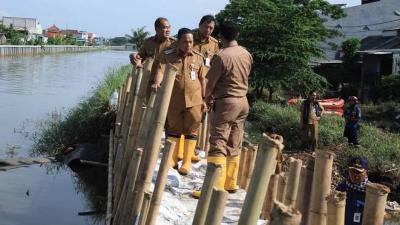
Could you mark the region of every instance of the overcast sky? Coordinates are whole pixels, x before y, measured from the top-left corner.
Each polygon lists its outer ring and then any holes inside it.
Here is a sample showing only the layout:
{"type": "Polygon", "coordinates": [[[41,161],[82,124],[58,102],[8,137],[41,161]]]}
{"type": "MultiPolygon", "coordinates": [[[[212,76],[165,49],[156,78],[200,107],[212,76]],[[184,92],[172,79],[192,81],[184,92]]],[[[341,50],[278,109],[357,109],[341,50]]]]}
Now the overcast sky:
{"type": "MultiPolygon", "coordinates": [[[[200,17],[206,14],[217,14],[228,2],[228,0],[147,0],[143,1],[131,0],[115,0],[111,1],[87,0],[0,0],[0,17],[5,16],[11,16],[37,18],[45,29],[54,24],[63,29],[74,29],[83,30],[96,33],[99,36],[109,37],[120,36],[129,33],[131,28],[136,28],[144,26],[152,33],[154,20],[160,16],[169,18],[174,34],[180,27],[196,28],[200,17]]],[[[327,0],[332,3],[345,3],[349,6],[359,5],[361,0],[327,0]]]]}

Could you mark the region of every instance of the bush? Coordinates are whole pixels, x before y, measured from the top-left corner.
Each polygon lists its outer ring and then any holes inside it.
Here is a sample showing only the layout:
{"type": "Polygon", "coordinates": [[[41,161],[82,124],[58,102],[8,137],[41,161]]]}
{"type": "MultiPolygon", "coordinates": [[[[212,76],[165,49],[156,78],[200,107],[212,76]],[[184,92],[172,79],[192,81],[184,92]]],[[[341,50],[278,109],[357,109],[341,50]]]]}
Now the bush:
{"type": "Polygon", "coordinates": [[[97,87],[89,94],[89,96],[68,112],[65,117],[55,116],[40,123],[39,130],[35,133],[33,138],[34,142],[33,153],[44,155],[54,155],[64,150],[69,146],[78,143],[97,143],[103,134],[108,134],[116,115],[108,112],[108,103],[112,92],[124,83],[127,75],[131,70],[131,66],[127,65],[117,69],[110,69],[107,73],[103,81],[98,83],[97,87]]]}
{"type": "Polygon", "coordinates": [[[398,75],[389,75],[391,76],[386,76],[382,78],[381,82],[381,89],[380,87],[381,92],[380,95],[382,99],[388,100],[399,101],[400,99],[400,90],[399,92],[400,86],[400,76],[398,75]]]}
{"type": "MultiPolygon", "coordinates": [[[[353,148],[345,143],[348,141],[343,137],[344,125],[344,118],[331,115],[327,115],[322,117],[319,129],[319,147],[322,148],[335,150],[338,155],[338,160],[343,173],[348,157],[359,155],[367,157],[370,163],[370,167],[375,170],[386,171],[391,169],[398,168],[395,172],[400,174],[400,135],[386,132],[379,129],[368,123],[362,123],[361,134],[361,148],[353,148]]],[[[288,106],[284,105],[270,104],[261,101],[257,101],[250,110],[250,114],[248,119],[251,123],[251,128],[247,130],[252,139],[258,139],[261,133],[265,131],[267,127],[274,126],[279,134],[283,135],[285,142],[285,151],[296,151],[300,149],[300,141],[301,133],[299,125],[300,117],[300,106],[288,106]]]]}

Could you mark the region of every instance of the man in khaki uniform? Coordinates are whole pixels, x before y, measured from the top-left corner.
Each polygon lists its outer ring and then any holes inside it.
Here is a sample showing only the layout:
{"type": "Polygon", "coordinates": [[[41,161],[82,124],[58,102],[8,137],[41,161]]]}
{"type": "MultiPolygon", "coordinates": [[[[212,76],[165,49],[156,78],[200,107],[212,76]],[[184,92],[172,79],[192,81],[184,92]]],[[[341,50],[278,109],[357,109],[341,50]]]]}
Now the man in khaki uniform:
{"type": "MultiPolygon", "coordinates": [[[[246,96],[248,89],[248,80],[253,60],[251,54],[244,48],[238,45],[236,40],[238,36],[238,29],[234,23],[224,22],[220,27],[220,36],[222,44],[222,49],[214,58],[210,69],[207,74],[206,79],[205,101],[209,109],[212,108],[210,112],[210,149],[208,153],[208,163],[220,164],[222,168],[220,175],[217,180],[216,185],[217,189],[224,189],[230,192],[235,192],[237,189],[237,176],[238,172],[240,151],[244,130],[244,123],[249,111],[249,107],[246,96]]],[[[199,192],[193,192],[194,197],[199,197],[199,192]]]]}
{"type": "MultiPolygon", "coordinates": [[[[198,31],[194,32],[194,45],[193,49],[198,52],[201,53],[204,59],[204,63],[207,71],[210,66],[211,61],[213,57],[219,50],[219,44],[218,40],[211,36],[214,30],[216,24],[216,20],[214,16],[210,15],[205,15],[200,19],[198,31]]],[[[197,162],[201,159],[196,149],[193,155],[192,153],[192,162],[197,162]]],[[[179,155],[183,155],[183,150],[179,149],[178,159],[179,155]]],[[[181,144],[184,140],[181,136],[181,144]]],[[[203,121],[204,124],[208,121],[203,121]]],[[[206,72],[203,73],[206,74],[206,72]]]]}
{"type": "MultiPolygon", "coordinates": [[[[197,135],[200,124],[203,101],[203,71],[204,67],[203,58],[200,53],[193,50],[193,34],[191,29],[183,28],[178,31],[178,39],[176,47],[165,50],[160,57],[160,62],[157,69],[155,78],[152,87],[154,91],[157,91],[161,83],[166,64],[170,64],[178,69],[173,89],[167,116],[167,125],[166,127],[168,139],[179,143],[182,134],[185,136],[183,161],[182,165],[178,170],[180,174],[185,175],[189,173],[191,166],[191,159],[197,140],[197,135]]],[[[179,144],[177,144],[174,150],[172,163],[174,168],[177,168],[179,144]]]]}
{"type": "Polygon", "coordinates": [[[130,54],[130,59],[131,63],[136,65],[140,64],[141,60],[144,60],[148,58],[153,58],[153,59],[165,49],[171,46],[176,40],[170,37],[170,24],[167,18],[160,17],[156,19],[154,25],[156,34],[145,41],[141,47],[138,53],[134,53],[130,54]]]}
{"type": "Polygon", "coordinates": [[[170,36],[170,30],[171,26],[167,18],[160,17],[156,19],[154,25],[156,34],[145,41],[141,47],[138,53],[134,53],[130,54],[130,60],[133,65],[142,66],[142,61],[146,60],[146,59],[150,58],[154,59],[151,71],[149,71],[150,76],[148,79],[148,86],[146,95],[146,99],[148,99],[150,95],[151,91],[150,87],[153,82],[155,70],[160,53],[161,53],[175,43],[176,40],[170,36]]]}
{"type": "Polygon", "coordinates": [[[317,99],[317,93],[314,91],[310,91],[309,94],[308,99],[303,102],[301,106],[301,110],[300,127],[302,131],[302,148],[306,147],[309,139],[309,134],[311,131],[311,149],[313,152],[317,148],[318,138],[318,127],[319,121],[324,111],[324,109],[320,104],[317,99]]]}

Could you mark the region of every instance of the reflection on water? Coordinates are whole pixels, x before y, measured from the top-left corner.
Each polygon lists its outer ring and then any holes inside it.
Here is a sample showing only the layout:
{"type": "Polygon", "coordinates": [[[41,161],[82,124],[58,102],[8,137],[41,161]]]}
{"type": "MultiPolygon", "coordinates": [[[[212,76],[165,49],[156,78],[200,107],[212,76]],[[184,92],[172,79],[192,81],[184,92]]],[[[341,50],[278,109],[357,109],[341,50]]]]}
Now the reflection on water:
{"type": "MultiPolygon", "coordinates": [[[[48,117],[52,111],[64,111],[76,105],[104,75],[110,67],[121,66],[128,63],[128,52],[103,51],[96,52],[73,54],[52,55],[33,57],[0,58],[0,116],[1,120],[0,133],[0,158],[28,156],[33,143],[28,137],[30,132],[35,130],[35,123],[48,117]]],[[[50,164],[45,167],[36,165],[0,173],[0,225],[71,225],[104,224],[104,215],[100,213],[105,211],[106,173],[103,169],[100,174],[97,167],[92,170],[79,169],[77,174],[69,169],[50,164]],[[79,216],[78,213],[89,214],[84,216],[79,216]]]]}
{"type": "Polygon", "coordinates": [[[17,169],[6,172],[0,172],[0,225],[72,225],[87,224],[100,225],[104,224],[104,216],[100,214],[89,216],[78,216],[79,212],[105,211],[102,202],[105,202],[104,198],[106,178],[99,178],[97,174],[93,174],[93,171],[85,171],[81,174],[76,174],[67,168],[62,168],[58,167],[50,168],[44,166],[34,165],[29,167],[17,169]],[[104,181],[99,184],[87,181],[91,179],[87,177],[98,178],[97,182],[104,181]],[[100,191],[101,187],[104,190],[100,191]]]}
{"type": "Polygon", "coordinates": [[[15,146],[19,148],[13,153],[18,156],[28,156],[32,141],[27,138],[27,131],[34,129],[34,121],[45,118],[47,114],[53,111],[62,111],[76,105],[79,100],[86,95],[89,90],[95,85],[97,81],[101,80],[107,70],[111,67],[124,65],[128,63],[128,52],[108,51],[102,51],[100,52],[94,52],[73,54],[50,55],[34,57],[20,57],[0,58],[0,118],[2,118],[2,123],[0,127],[0,158],[4,158],[9,150],[7,146],[15,146]]]}

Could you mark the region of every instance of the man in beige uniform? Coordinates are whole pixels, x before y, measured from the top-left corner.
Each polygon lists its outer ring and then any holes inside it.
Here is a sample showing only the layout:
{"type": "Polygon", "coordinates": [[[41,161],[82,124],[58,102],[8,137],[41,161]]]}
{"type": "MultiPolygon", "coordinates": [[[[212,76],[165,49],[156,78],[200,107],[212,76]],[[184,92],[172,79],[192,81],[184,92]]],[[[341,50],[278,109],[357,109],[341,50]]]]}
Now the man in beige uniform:
{"type": "MultiPolygon", "coordinates": [[[[167,125],[166,127],[168,139],[179,143],[181,135],[185,135],[183,161],[182,165],[179,169],[180,174],[185,175],[189,173],[191,166],[191,159],[197,140],[197,134],[200,124],[203,101],[203,72],[204,67],[203,58],[200,53],[193,50],[193,34],[191,29],[183,28],[178,31],[178,39],[176,47],[164,51],[160,58],[153,85],[152,86],[153,90],[157,91],[161,83],[166,64],[170,64],[178,69],[173,89],[167,116],[167,125]]],[[[177,144],[174,150],[172,163],[174,168],[177,168],[179,144],[177,144]]]]}
{"type": "Polygon", "coordinates": [[[317,149],[318,139],[318,127],[319,121],[321,117],[324,112],[324,108],[320,104],[317,99],[317,93],[314,91],[310,91],[307,99],[303,102],[301,106],[300,127],[302,131],[302,137],[301,139],[303,148],[307,148],[307,143],[309,139],[309,134],[311,131],[311,150],[314,151],[317,149]]]}
{"type": "Polygon", "coordinates": [[[156,19],[154,25],[156,34],[145,41],[141,47],[138,53],[134,53],[130,54],[130,59],[131,63],[137,65],[141,64],[141,60],[144,60],[148,58],[154,58],[160,53],[164,50],[172,45],[176,40],[170,37],[170,25],[168,19],[161,17],[156,19]]]}
{"type": "Polygon", "coordinates": [[[149,73],[150,75],[148,83],[147,96],[146,98],[148,99],[150,95],[150,87],[153,82],[155,72],[157,63],[160,53],[161,53],[175,43],[176,40],[170,36],[170,29],[171,27],[168,19],[162,17],[158,17],[155,22],[154,25],[156,33],[155,35],[147,39],[146,40],[141,47],[138,53],[134,53],[130,54],[130,60],[133,65],[142,66],[142,61],[147,60],[145,59],[151,58],[154,60],[151,71],[149,73]]]}
{"type": "MultiPolygon", "coordinates": [[[[239,162],[240,149],[244,131],[244,123],[249,111],[249,107],[246,96],[248,89],[248,80],[253,60],[251,54],[244,48],[238,45],[236,40],[238,36],[238,28],[232,23],[226,22],[220,25],[220,36],[222,44],[222,50],[214,57],[211,67],[206,76],[206,81],[205,100],[209,108],[212,107],[210,115],[211,119],[210,124],[210,149],[208,153],[208,162],[222,165],[221,173],[217,180],[216,188],[223,189],[234,193],[237,189],[237,177],[239,162]]],[[[198,192],[193,192],[194,197],[200,196],[198,192]]]]}
{"type": "MultiPolygon", "coordinates": [[[[211,60],[215,54],[219,51],[219,44],[218,40],[211,36],[214,30],[216,24],[216,20],[214,16],[210,15],[205,15],[200,19],[198,31],[194,32],[194,45],[193,49],[198,52],[202,55],[204,59],[205,68],[204,75],[210,66],[211,60]]],[[[192,162],[197,162],[201,159],[196,149],[192,156],[192,162]]],[[[183,155],[183,151],[180,147],[178,157],[179,159],[179,155],[183,155]]],[[[185,140],[181,137],[181,143],[185,140]]],[[[201,122],[205,123],[208,121],[203,121],[201,122]]]]}

